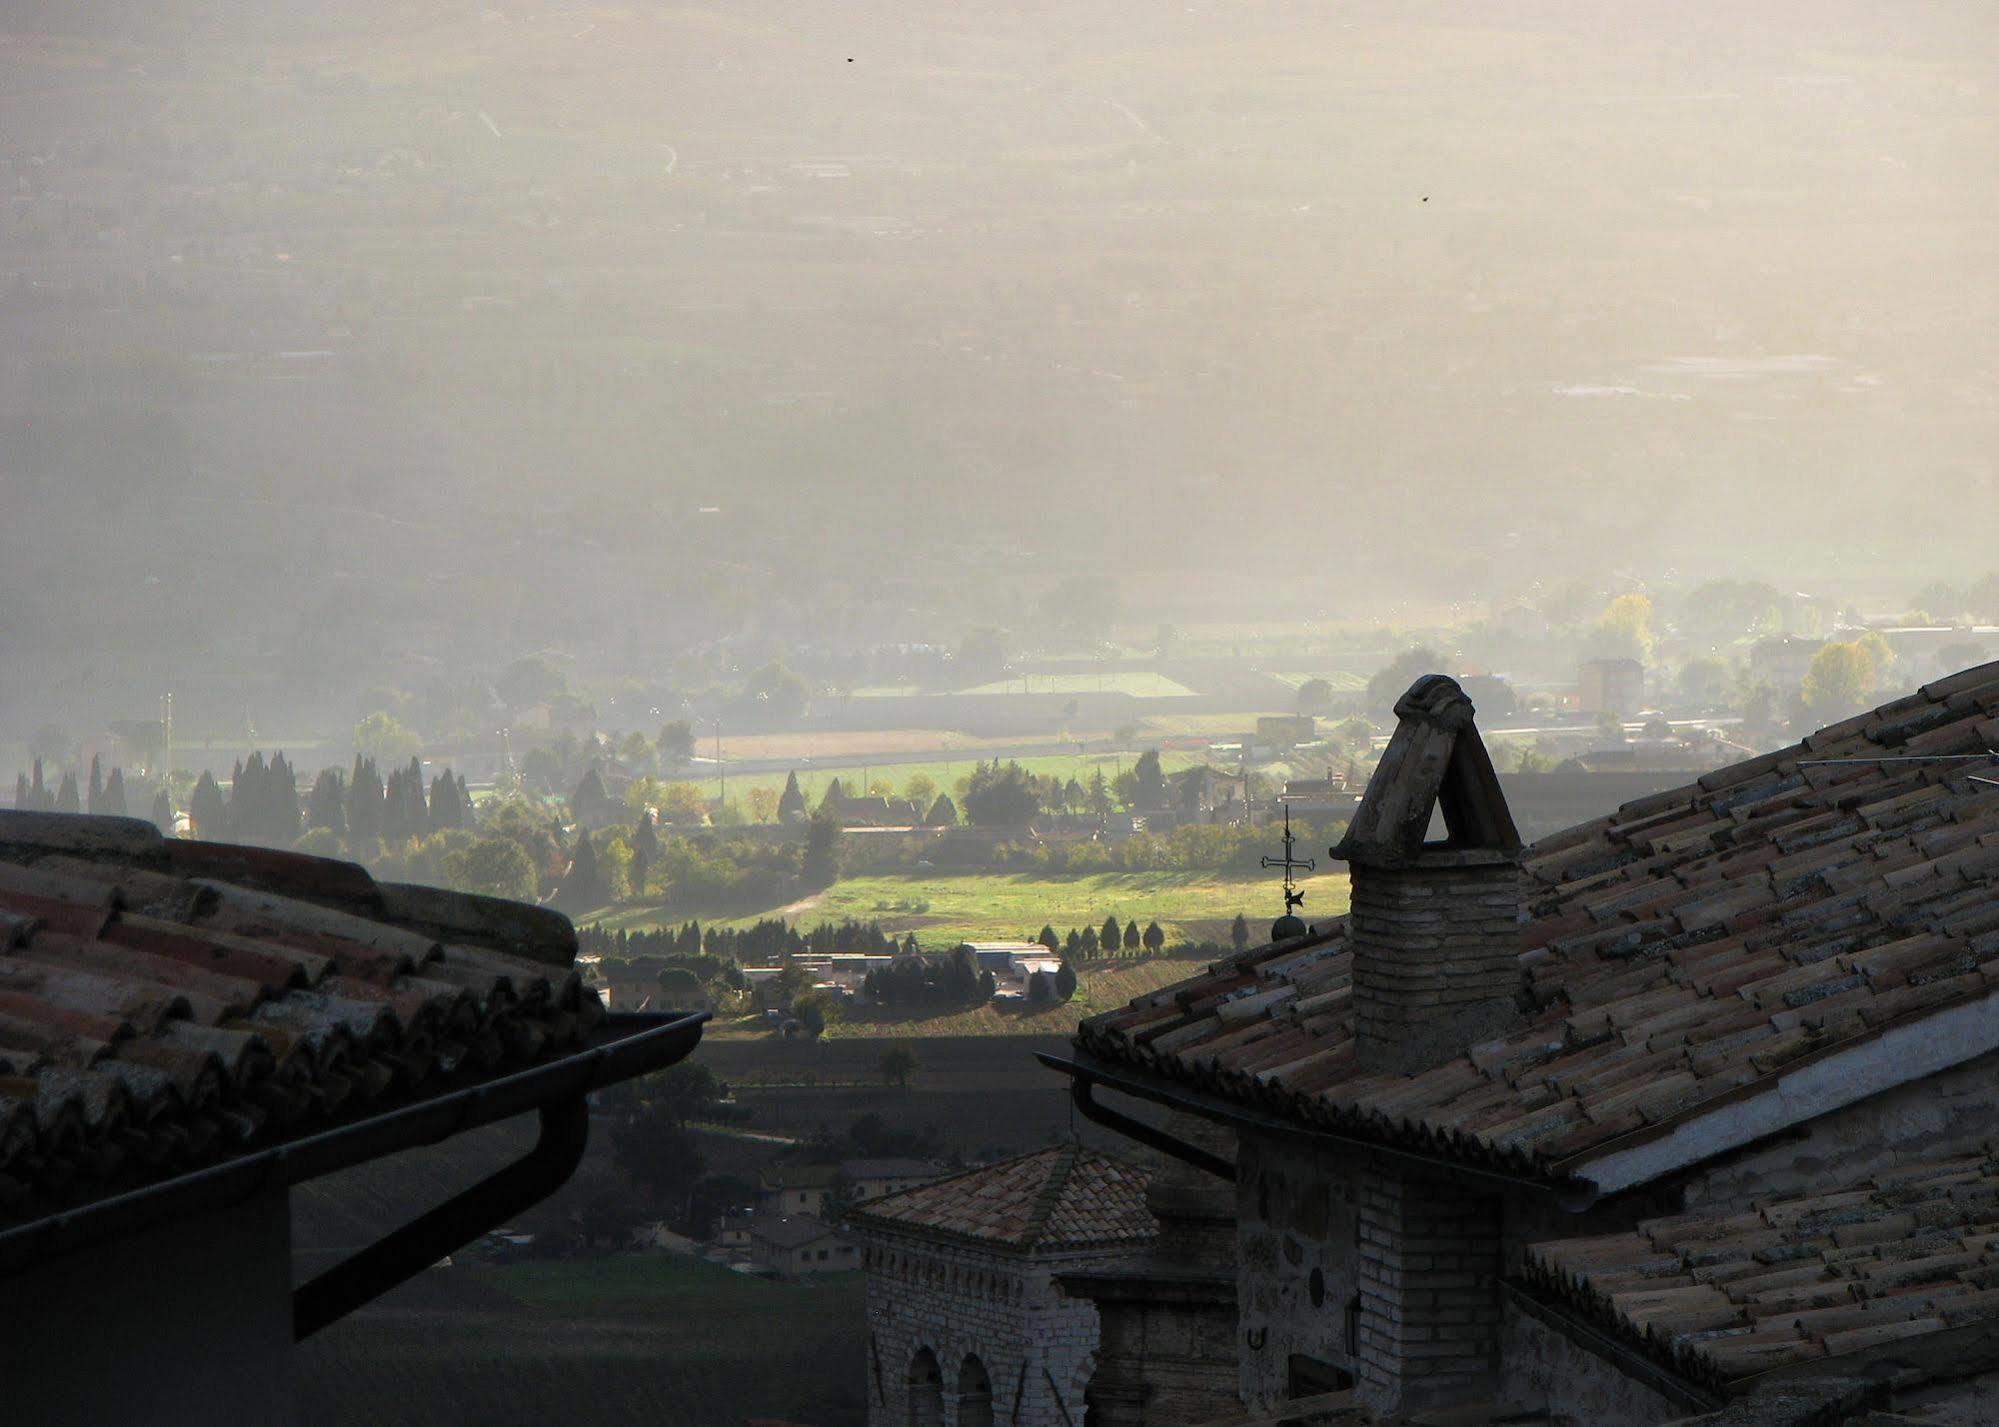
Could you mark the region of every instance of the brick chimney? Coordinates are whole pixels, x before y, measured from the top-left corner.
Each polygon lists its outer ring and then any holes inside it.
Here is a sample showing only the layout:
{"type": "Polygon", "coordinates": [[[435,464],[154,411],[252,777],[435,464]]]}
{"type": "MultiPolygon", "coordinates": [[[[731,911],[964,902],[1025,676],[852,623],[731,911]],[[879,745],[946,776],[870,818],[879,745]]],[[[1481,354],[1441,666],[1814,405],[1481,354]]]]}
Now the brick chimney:
{"type": "Polygon", "coordinates": [[[1345,837],[1331,852],[1351,866],[1351,919],[1358,1064],[1364,1073],[1415,1074],[1440,1064],[1520,1024],[1518,945],[1520,840],[1474,721],[1474,707],[1455,681],[1439,674],[1419,678],[1394,706],[1398,724],[1345,837]],[[1435,842],[1427,837],[1436,812],[1441,812],[1446,836],[1435,842]]]}

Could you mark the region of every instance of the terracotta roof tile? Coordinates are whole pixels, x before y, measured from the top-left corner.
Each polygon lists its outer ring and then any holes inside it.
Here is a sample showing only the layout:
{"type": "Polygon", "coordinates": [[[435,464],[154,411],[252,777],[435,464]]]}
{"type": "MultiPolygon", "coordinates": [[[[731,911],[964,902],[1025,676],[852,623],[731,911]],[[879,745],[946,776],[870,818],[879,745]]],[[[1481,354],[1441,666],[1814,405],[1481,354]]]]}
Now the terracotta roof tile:
{"type": "Polygon", "coordinates": [[[1861,1354],[1887,1343],[1999,1316],[1999,1158],[1981,1155],[1907,1165],[1835,1191],[1773,1199],[1743,1212],[1694,1213],[1646,1221],[1634,1232],[1538,1243],[1525,1251],[1525,1279],[1538,1293],[1559,1300],[1687,1377],[1717,1388],[1777,1365],[1861,1354]]]}
{"type": "Polygon", "coordinates": [[[417,889],[379,889],[358,867],[269,850],[171,842],[134,820],[0,812],[0,1227],[182,1171],[205,1157],[253,1148],[287,1126],[386,1109],[417,1087],[443,1086],[467,1072],[512,1068],[579,1043],[604,1010],[569,965],[574,939],[566,924],[528,907],[509,911],[453,895],[425,922],[506,929],[503,935],[446,942],[390,913],[428,905],[417,889]],[[230,869],[255,879],[249,886],[220,879],[230,869]]]}
{"type": "Polygon", "coordinates": [[[1083,1052],[1361,1137],[1418,1143],[1429,1150],[1539,1175],[1632,1129],[1688,1113],[1790,1065],[1999,987],[1999,788],[1965,775],[1992,767],[1974,762],[1825,764],[1812,759],[1990,754],[1999,726],[1999,662],[1968,670],[1804,739],[1545,839],[1523,854],[1521,964],[1535,1010],[1527,1028],[1419,1081],[1356,1078],[1352,1065],[1351,957],[1344,919],[1319,924],[1305,940],[1255,949],[1079,1026],[1083,1052]]]}
{"type": "Polygon", "coordinates": [[[874,1200],[848,1210],[848,1224],[857,1229],[888,1229],[1024,1251],[1077,1250],[1143,1244],[1158,1231],[1144,1200],[1146,1177],[1141,1170],[1114,1158],[1072,1144],[1039,1151],[874,1200]]]}

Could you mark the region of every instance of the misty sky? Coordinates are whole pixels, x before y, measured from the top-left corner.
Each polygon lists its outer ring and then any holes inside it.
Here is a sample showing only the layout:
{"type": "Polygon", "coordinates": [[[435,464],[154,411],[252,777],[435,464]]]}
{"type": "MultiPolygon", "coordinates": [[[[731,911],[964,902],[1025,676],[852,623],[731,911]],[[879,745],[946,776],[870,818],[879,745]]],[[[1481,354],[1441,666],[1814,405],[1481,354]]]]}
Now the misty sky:
{"type": "Polygon", "coordinates": [[[188,667],[340,682],[375,677],[374,656],[486,664],[550,642],[628,658],[636,642],[696,639],[752,596],[763,624],[821,638],[961,629],[1011,609],[1007,577],[1116,569],[1134,612],[1368,612],[1415,595],[1482,600],[1568,575],[1660,581],[1726,573],[1904,589],[1993,567],[1999,11],[1983,3],[1336,3],[734,4],[712,7],[5,1],[0,30],[0,634],[27,683],[78,702],[188,667]]]}

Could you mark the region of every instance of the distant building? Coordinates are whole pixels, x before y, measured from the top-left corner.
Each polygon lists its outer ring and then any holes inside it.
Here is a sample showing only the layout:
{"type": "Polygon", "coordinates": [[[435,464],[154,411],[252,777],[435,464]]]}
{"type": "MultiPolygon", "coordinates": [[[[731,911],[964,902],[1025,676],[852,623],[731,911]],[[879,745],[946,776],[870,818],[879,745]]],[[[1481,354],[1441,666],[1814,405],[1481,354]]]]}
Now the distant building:
{"type": "Polygon", "coordinates": [[[828,809],[844,827],[893,827],[904,828],[923,825],[925,813],[909,800],[876,795],[834,798],[829,800],[828,809]]]}
{"type": "Polygon", "coordinates": [[[1795,690],[1800,686],[1813,658],[1825,644],[1824,640],[1782,635],[1757,640],[1750,646],[1748,660],[1751,676],[1756,682],[1769,684],[1780,691],[1795,690]]]}
{"type": "Polygon", "coordinates": [[[1307,778],[1287,780],[1278,800],[1290,813],[1309,818],[1350,817],[1360,801],[1362,788],[1350,784],[1344,776],[1329,772],[1326,777],[1315,779],[1307,778]]]}
{"type": "Polygon", "coordinates": [[[1052,956],[1050,950],[1039,941],[1016,941],[1012,942],[969,942],[961,944],[960,950],[970,950],[981,970],[990,971],[1000,977],[1015,977],[1027,974],[1022,968],[1024,962],[1040,962],[1052,956]]]}
{"type": "Polygon", "coordinates": [[[819,1219],[808,1215],[763,1215],[751,1220],[748,1233],[750,1261],[774,1273],[790,1277],[851,1270],[859,1266],[856,1246],[819,1219]]]}
{"type": "Polygon", "coordinates": [[[1255,739],[1258,743],[1282,750],[1317,738],[1316,720],[1311,715],[1281,715],[1277,716],[1261,716],[1257,719],[1255,739]]]}
{"type": "Polygon", "coordinates": [[[828,1202],[836,1187],[842,1188],[851,1202],[862,1203],[945,1177],[948,1172],[928,1162],[906,1157],[852,1158],[836,1164],[781,1166],[765,1173],[761,1180],[766,1213],[823,1216],[828,1212],[828,1202]]]}
{"type": "Polygon", "coordinates": [[[1601,658],[1583,661],[1578,668],[1578,707],[1585,712],[1609,712],[1623,718],[1635,713],[1645,706],[1644,666],[1636,660],[1628,658],[1601,658]]]}

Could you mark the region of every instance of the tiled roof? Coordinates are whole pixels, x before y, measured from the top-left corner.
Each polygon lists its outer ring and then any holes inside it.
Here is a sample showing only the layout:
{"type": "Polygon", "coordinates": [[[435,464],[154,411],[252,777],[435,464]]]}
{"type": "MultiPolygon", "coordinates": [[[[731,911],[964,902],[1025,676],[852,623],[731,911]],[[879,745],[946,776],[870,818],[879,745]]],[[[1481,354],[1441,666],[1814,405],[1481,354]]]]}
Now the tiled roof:
{"type": "Polygon", "coordinates": [[[1146,1177],[1143,1171],[1109,1156],[1071,1144],[1035,1152],[868,1202],[848,1210],[848,1221],[857,1228],[888,1228],[1022,1250],[1086,1249],[1144,1243],[1154,1235],[1157,1226],[1145,1204],[1146,1177]]]}
{"type": "Polygon", "coordinates": [[[838,1230],[818,1219],[807,1215],[780,1216],[765,1214],[751,1217],[744,1226],[751,1237],[781,1249],[795,1249],[824,1238],[837,1236],[838,1230]]]}
{"type": "Polygon", "coordinates": [[[926,1161],[902,1157],[850,1158],[839,1165],[841,1173],[851,1180],[940,1177],[947,1172],[926,1161]]]}
{"type": "Polygon", "coordinates": [[[1641,1223],[1635,1232],[1538,1244],[1526,1252],[1527,1281],[1688,1377],[1717,1388],[1764,1371],[1815,1363],[1829,1377],[1853,1370],[1842,1360],[1922,1335],[1999,1318],[1999,1158],[1988,1154],[1904,1166],[1834,1192],[1771,1200],[1739,1213],[1688,1214],[1641,1223]]]}
{"type": "Polygon", "coordinates": [[[1577,1157],[1657,1137],[1727,1096],[1999,987],[1999,792],[1993,763],[1933,760],[1936,755],[1983,754],[1999,743],[1999,662],[1965,671],[1776,752],[1722,769],[1541,841],[1523,854],[1521,964],[1532,1010],[1526,1029],[1414,1077],[1357,1074],[1354,1063],[1351,958],[1343,919],[1214,965],[1208,973],[1081,1023],[1078,1046],[1091,1060],[1126,1065],[1333,1131],[1530,1174],[1559,1176],[1577,1157]]]}
{"type": "Polygon", "coordinates": [[[247,848],[165,840],[146,822],[37,813],[0,813],[0,1229],[112,1192],[159,1182],[185,1170],[535,1063],[580,1042],[604,1012],[570,965],[575,939],[565,920],[533,907],[375,883],[355,865],[247,848]]]}

